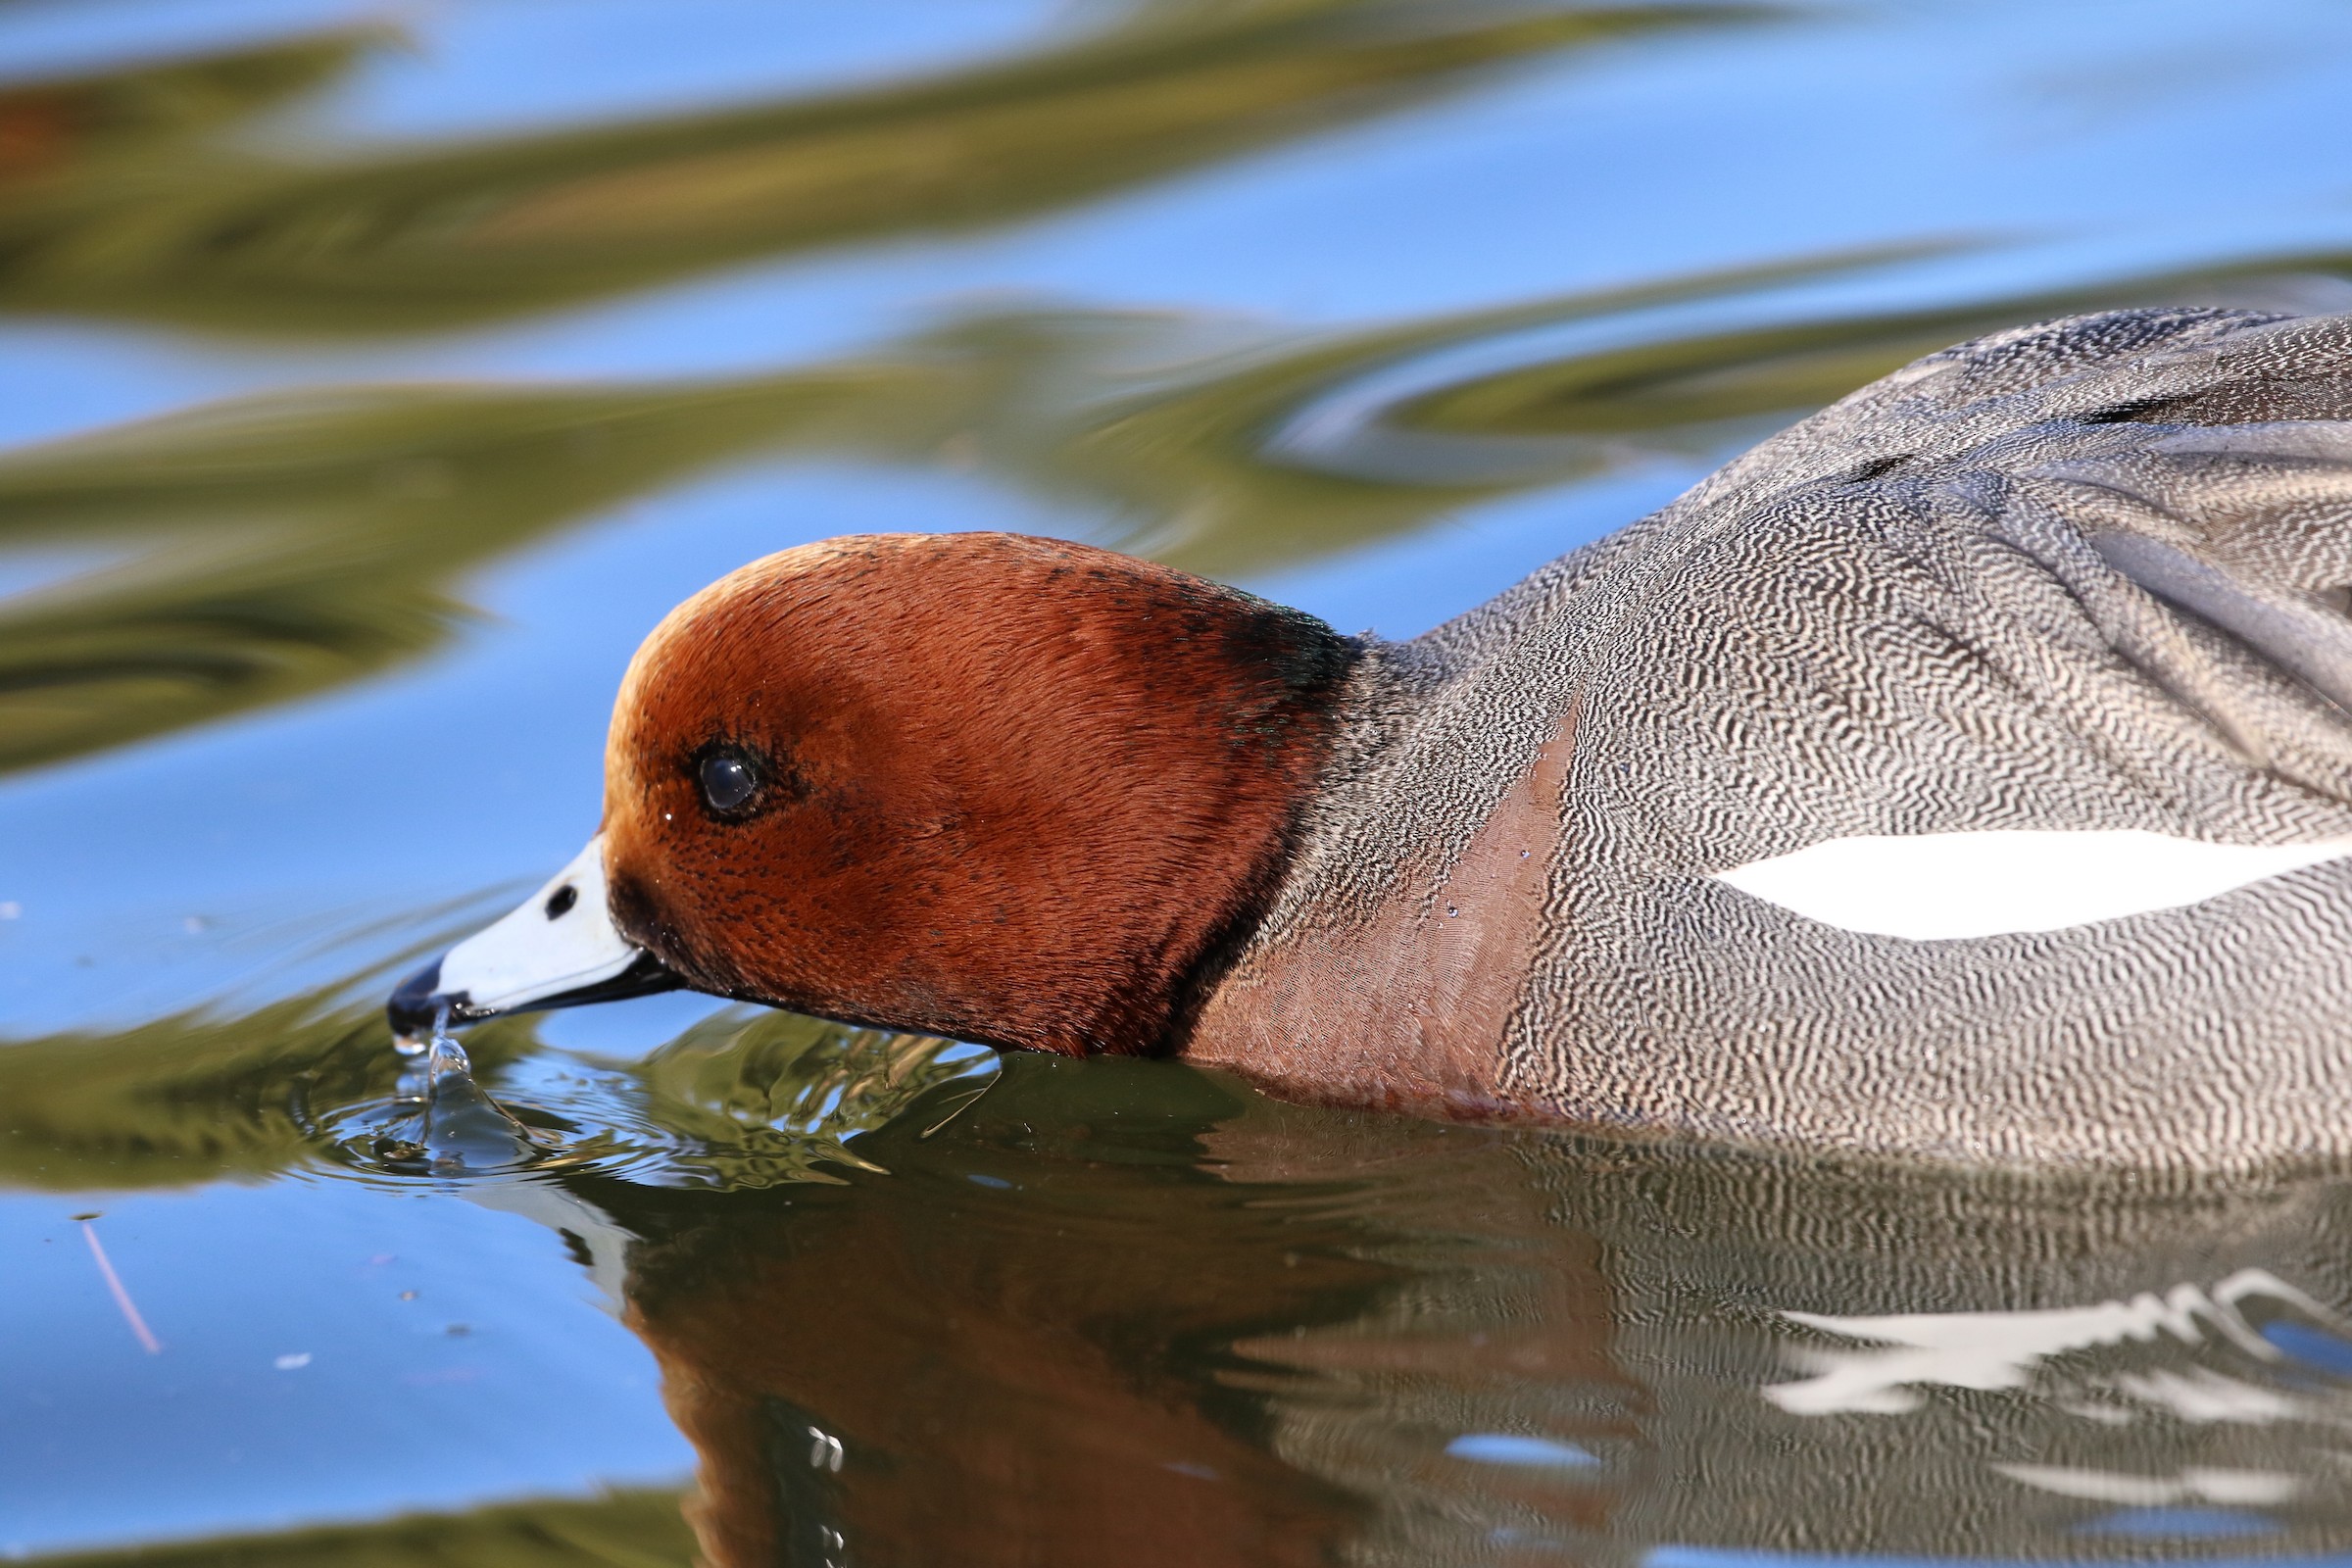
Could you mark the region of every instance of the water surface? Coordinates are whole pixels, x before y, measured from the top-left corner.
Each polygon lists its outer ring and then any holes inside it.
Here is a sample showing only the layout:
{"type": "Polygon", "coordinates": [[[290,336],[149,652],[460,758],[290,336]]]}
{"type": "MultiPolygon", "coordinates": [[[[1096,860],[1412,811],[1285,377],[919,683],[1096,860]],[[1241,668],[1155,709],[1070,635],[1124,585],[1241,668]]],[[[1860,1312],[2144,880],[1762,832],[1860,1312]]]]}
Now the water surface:
{"type": "Polygon", "coordinates": [[[2342,172],[2352,13],[2312,3],[1462,4],[1460,0],[462,1],[392,14],[305,0],[21,0],[0,10],[0,1555],[80,1562],[439,1564],[1644,1563],[1656,1568],[2328,1559],[2352,1551],[2352,1188],[2325,1174],[2212,1187],[1838,1166],[1300,1110],[1166,1063],[1025,1061],[669,996],[469,1032],[479,1081],[531,1130],[517,1158],[421,1159],[376,1004],[394,973],[539,882],[594,826],[605,712],[634,643],[674,601],[755,555],[846,531],[1016,527],[1146,553],[1388,635],[1412,635],[1660,503],[1751,441],[1917,354],[1977,331],[2100,304],[2193,301],[2352,309],[2352,188],[2342,172]]]}

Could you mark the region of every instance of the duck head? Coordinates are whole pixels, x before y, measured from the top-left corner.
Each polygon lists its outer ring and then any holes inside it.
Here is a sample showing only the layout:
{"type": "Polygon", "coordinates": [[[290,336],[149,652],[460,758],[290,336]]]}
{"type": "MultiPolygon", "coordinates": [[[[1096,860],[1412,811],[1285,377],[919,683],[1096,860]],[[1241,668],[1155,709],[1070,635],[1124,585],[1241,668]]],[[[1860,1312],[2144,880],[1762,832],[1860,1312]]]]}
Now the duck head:
{"type": "Polygon", "coordinates": [[[607,745],[604,823],[581,856],[520,906],[403,983],[389,1004],[395,1029],[414,1034],[445,1006],[455,1020],[586,1003],[678,986],[863,1024],[1067,1054],[1149,1051],[1171,1037],[1207,969],[1262,911],[1337,730],[1338,694],[1361,648],[1312,617],[1184,573],[1088,547],[1013,534],[857,536],[790,550],[742,568],[679,606],[646,639],[623,680],[607,745]]]}

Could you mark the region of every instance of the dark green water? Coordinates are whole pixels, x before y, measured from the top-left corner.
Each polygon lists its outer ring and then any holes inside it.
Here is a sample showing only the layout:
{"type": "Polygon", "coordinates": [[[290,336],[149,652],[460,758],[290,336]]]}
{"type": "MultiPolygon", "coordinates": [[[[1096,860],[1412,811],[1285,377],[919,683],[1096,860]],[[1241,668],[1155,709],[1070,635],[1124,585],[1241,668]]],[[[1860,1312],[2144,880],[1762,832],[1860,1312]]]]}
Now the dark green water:
{"type": "Polygon", "coordinates": [[[671,997],[483,1027],[466,1037],[481,1082],[534,1130],[535,1166],[465,1175],[417,1158],[378,1004],[392,976],[538,882],[593,828],[605,712],[635,642],[674,601],[754,556],[837,532],[1013,526],[1147,553],[1392,636],[1415,633],[1660,503],[1758,436],[1924,351],[1986,328],[2100,304],[2200,300],[2352,310],[2352,13],[2333,0],[1600,5],[1418,0],[459,0],[394,13],[303,0],[8,0],[0,36],[0,1558],[250,1565],[1620,1564],[1677,1568],[2352,1560],[2352,1182],[2319,1178],[2207,1188],[1841,1167],[1298,1110],[1168,1064],[1016,1060],[671,997]]]}

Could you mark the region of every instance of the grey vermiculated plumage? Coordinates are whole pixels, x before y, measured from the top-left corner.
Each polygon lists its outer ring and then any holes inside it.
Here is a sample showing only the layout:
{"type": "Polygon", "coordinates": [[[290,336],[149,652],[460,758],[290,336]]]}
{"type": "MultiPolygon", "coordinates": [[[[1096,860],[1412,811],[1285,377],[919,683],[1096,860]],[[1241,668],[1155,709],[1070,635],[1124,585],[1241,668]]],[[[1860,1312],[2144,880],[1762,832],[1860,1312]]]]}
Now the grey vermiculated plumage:
{"type": "Polygon", "coordinates": [[[2352,861],[2328,862],[2188,907],[2043,933],[1924,944],[1820,926],[1707,875],[1834,838],[2001,829],[2134,829],[2232,843],[2296,843],[2352,834],[2352,628],[2337,591],[2352,582],[2352,319],[2181,309],[2110,313],[2015,329],[1927,357],[1759,446],[1662,511],[1553,564],[1480,609],[1411,643],[1375,646],[1353,699],[1355,731],[1269,914],[1239,962],[1363,921],[1378,902],[1431,886],[1549,742],[1572,744],[1535,956],[1494,1068],[1502,1100],[1570,1121],[1854,1152],[1994,1161],[2230,1168],[2352,1153],[2352,861]]]}

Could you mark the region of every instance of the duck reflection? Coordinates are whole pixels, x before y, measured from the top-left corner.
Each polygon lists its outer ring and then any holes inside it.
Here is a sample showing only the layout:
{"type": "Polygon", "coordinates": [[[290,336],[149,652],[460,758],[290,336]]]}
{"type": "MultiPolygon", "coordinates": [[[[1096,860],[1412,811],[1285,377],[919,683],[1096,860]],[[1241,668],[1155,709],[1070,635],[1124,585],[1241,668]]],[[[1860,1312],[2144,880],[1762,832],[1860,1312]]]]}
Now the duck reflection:
{"type": "Polygon", "coordinates": [[[945,1136],[925,1142],[913,1114],[857,1147],[891,1174],[852,1173],[845,1182],[722,1195],[582,1188],[645,1238],[630,1249],[626,1317],[660,1358],[670,1410],[703,1458],[694,1523],[708,1558],[727,1568],[773,1564],[1322,1563],[1332,1560],[1367,1511],[1364,1500],[1289,1463],[1268,1446],[1262,1366],[1246,1345],[1356,1320],[1409,1272],[1362,1248],[1361,1226],[1343,1211],[1318,1212],[1332,1185],[1226,1181],[1203,1159],[1198,1134],[1234,1105],[1209,1084],[1158,1073],[1150,1109],[1135,1103],[1136,1072],[1102,1075],[1013,1072],[945,1136]]]}
{"type": "Polygon", "coordinates": [[[1014,1061],[995,1088],[932,1138],[921,1105],[855,1146],[876,1169],[760,1191],[664,1190],[571,1174],[564,1185],[628,1230],[625,1317],[659,1356],[671,1412],[703,1456],[693,1525],[712,1564],[1458,1564],[1641,1558],[1703,1566],[1724,1554],[2090,1560],[2210,1554],[2210,1537],[2260,1537],[2265,1554],[2352,1544],[2339,1454],[2352,1424],[2345,1186],[2326,1178],[2226,1187],[1801,1164],[1732,1153],[1498,1132],[1277,1106],[1162,1063],[1014,1061]]]}
{"type": "MultiPolygon", "coordinates": [[[[570,1169],[462,1181],[447,1190],[558,1226],[660,1362],[671,1410],[702,1455],[694,1524],[710,1564],[1491,1564],[1638,1560],[1649,1568],[1807,1568],[1864,1556],[2019,1563],[2313,1556],[2352,1546],[2352,1180],[2331,1172],[2203,1183],[1820,1162],[1287,1107],[1169,1062],[1009,1057],[975,1101],[991,1057],[766,1012],[727,1011],[632,1063],[571,1055],[535,1039],[528,1017],[484,1025],[467,1043],[487,1087],[568,1142],[570,1169]]],[[[392,1070],[372,1016],[282,1004],[276,1010],[11,1046],[0,1062],[0,1177],[29,1189],[159,1186],[282,1170],[326,1149],[364,1150],[392,1070]]]]}

